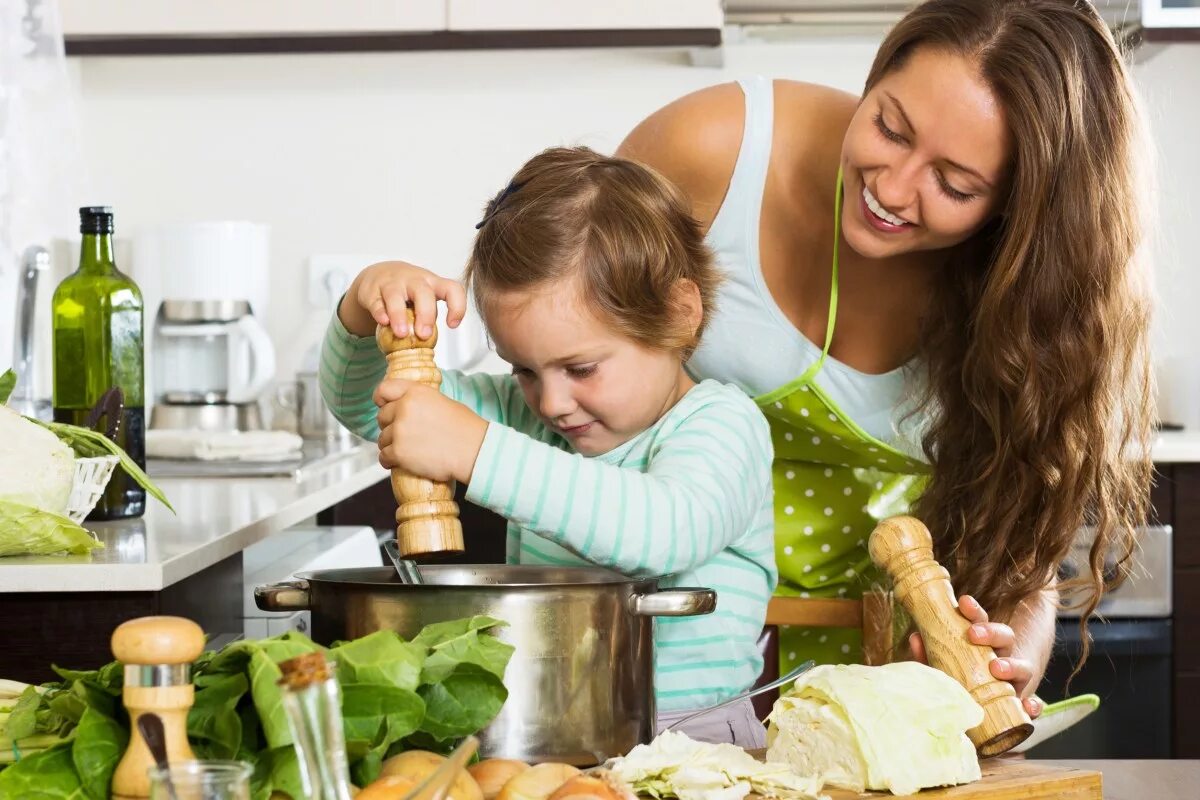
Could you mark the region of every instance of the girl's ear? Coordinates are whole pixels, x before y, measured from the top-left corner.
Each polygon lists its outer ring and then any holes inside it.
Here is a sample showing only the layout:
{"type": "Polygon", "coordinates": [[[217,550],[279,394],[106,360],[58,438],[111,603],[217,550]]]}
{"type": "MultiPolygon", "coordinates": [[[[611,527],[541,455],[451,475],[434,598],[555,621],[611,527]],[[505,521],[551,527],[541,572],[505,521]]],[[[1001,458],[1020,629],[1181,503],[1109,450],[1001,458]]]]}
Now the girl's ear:
{"type": "Polygon", "coordinates": [[[672,290],[672,305],[680,320],[690,337],[694,337],[701,327],[703,320],[703,304],[698,285],[691,279],[681,278],[675,284],[672,290]]]}

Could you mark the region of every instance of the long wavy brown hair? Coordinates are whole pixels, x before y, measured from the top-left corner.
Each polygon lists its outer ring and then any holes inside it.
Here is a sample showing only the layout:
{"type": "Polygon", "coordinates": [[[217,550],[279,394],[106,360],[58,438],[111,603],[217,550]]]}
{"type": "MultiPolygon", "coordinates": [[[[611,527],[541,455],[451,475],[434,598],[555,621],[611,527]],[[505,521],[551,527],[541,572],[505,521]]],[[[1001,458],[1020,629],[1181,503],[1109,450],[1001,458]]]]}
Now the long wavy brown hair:
{"type": "Polygon", "coordinates": [[[879,51],[866,83],[867,91],[919,47],[936,47],[968,58],[1004,107],[1013,143],[1011,191],[992,224],[951,252],[924,326],[921,355],[929,373],[923,409],[935,411],[922,441],[933,475],[915,510],[934,533],[938,558],[951,570],[956,590],[974,595],[995,619],[1011,620],[1024,602],[1047,587],[1083,525],[1096,528],[1088,573],[1068,587],[1082,594],[1083,631],[1105,588],[1105,558],[1119,565],[1107,588],[1123,580],[1132,565],[1137,526],[1146,520],[1152,469],[1148,453],[1154,414],[1148,335],[1151,300],[1148,281],[1139,257],[1145,224],[1146,154],[1141,114],[1122,56],[1107,27],[1087,0],[932,0],[915,8],[891,31],[879,51]]]}

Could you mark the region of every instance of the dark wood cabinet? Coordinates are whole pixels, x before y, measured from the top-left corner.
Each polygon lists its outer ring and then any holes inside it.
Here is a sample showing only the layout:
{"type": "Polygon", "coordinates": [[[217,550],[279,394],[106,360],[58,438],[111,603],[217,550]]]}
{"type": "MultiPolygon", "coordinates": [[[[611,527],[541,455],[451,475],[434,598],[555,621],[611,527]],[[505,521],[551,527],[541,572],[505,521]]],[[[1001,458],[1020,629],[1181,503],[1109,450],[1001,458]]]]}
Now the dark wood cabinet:
{"type": "Polygon", "coordinates": [[[1171,496],[1174,535],[1172,588],[1173,594],[1174,662],[1173,677],[1175,719],[1173,753],[1176,758],[1200,758],[1200,717],[1185,712],[1185,706],[1193,706],[1200,693],[1200,464],[1175,464],[1162,467],[1163,484],[1171,496]]]}

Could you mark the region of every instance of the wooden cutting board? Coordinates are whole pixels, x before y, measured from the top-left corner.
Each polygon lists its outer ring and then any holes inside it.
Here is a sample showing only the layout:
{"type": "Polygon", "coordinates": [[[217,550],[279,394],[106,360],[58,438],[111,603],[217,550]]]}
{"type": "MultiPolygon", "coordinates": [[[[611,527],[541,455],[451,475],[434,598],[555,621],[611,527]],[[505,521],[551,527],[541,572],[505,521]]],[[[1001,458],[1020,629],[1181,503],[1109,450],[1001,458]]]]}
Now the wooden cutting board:
{"type": "MultiPolygon", "coordinates": [[[[1047,765],[1035,760],[993,758],[981,762],[982,779],[973,783],[949,788],[927,790],[912,796],[927,800],[1103,800],[1101,772],[1047,765]]],[[[832,800],[857,800],[861,798],[893,797],[886,793],[872,793],[860,794],[839,790],[826,790],[832,800]]]]}

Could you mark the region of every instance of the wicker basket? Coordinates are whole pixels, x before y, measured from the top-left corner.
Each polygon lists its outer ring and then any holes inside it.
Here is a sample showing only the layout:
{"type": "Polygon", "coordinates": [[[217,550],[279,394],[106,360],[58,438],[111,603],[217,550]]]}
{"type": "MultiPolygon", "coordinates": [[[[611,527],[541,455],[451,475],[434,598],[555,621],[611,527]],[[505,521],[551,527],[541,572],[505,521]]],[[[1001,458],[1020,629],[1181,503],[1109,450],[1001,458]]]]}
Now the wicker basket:
{"type": "Polygon", "coordinates": [[[100,499],[119,460],[116,455],[86,458],[76,458],[74,478],[71,492],[68,502],[67,516],[74,522],[79,523],[90,513],[100,499]]]}

